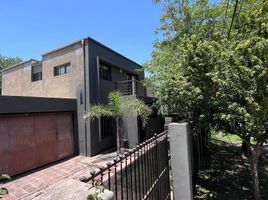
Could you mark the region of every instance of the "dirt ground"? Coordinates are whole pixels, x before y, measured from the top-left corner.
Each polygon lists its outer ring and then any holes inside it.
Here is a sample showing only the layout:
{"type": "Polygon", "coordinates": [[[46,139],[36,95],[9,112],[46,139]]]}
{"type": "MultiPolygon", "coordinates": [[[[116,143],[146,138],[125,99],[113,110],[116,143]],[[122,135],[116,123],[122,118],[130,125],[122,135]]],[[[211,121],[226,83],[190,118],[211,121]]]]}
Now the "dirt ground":
{"type": "MultiPolygon", "coordinates": [[[[195,198],[195,200],[252,200],[251,189],[251,183],[250,166],[249,161],[241,158],[241,151],[240,149],[241,145],[217,140],[212,140],[209,145],[210,159],[210,166],[205,169],[201,169],[198,176],[195,198]]],[[[268,199],[268,152],[262,154],[259,165],[259,176],[261,188],[261,195],[263,200],[268,199]]]]}

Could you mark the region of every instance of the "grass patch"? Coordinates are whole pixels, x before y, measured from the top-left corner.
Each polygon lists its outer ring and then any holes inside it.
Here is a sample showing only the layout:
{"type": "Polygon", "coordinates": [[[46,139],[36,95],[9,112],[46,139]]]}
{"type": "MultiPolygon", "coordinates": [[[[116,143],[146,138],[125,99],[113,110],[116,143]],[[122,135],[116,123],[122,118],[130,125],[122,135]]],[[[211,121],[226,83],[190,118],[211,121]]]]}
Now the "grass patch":
{"type": "Polygon", "coordinates": [[[221,133],[221,134],[216,132],[212,132],[211,134],[211,138],[214,139],[216,139],[228,142],[235,142],[237,143],[240,142],[238,143],[242,142],[241,138],[238,136],[234,134],[226,133],[221,133]]]}

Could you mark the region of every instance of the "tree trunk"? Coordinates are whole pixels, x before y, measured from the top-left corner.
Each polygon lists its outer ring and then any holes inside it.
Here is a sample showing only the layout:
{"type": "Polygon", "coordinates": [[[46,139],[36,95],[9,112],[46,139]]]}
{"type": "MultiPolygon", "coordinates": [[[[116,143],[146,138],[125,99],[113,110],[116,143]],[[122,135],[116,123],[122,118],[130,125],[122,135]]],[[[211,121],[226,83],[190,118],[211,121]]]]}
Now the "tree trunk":
{"type": "Polygon", "coordinates": [[[253,194],[254,200],[260,200],[259,182],[258,173],[258,162],[260,154],[260,146],[259,144],[255,145],[257,146],[251,147],[251,156],[252,154],[251,163],[251,170],[253,185],[253,194]]]}
{"type": "Polygon", "coordinates": [[[120,131],[119,124],[119,120],[117,117],[116,122],[116,137],[117,151],[118,156],[120,153],[120,147],[121,149],[120,140],[120,131]]]}
{"type": "MultiPolygon", "coordinates": [[[[244,141],[243,140],[241,150],[242,158],[246,158],[244,157],[249,158],[250,158],[250,154],[251,150],[250,152],[250,146],[244,141]]],[[[250,136],[249,138],[245,138],[245,139],[249,144],[250,142],[250,136]]]]}

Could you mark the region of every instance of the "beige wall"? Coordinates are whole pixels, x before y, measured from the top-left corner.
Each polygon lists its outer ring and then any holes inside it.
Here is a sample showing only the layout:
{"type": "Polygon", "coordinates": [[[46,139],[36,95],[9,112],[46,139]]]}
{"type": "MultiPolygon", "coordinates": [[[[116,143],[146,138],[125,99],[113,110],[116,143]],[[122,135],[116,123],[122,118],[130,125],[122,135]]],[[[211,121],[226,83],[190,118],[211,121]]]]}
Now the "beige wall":
{"type": "Polygon", "coordinates": [[[68,98],[74,98],[79,97],[81,91],[83,91],[84,78],[83,57],[83,49],[80,44],[76,44],[71,46],[49,54],[43,56],[42,69],[42,80],[33,82],[31,80],[31,63],[26,63],[20,66],[9,69],[3,72],[3,78],[2,82],[3,86],[2,95],[27,96],[55,97],[68,98]],[[65,75],[54,76],[54,67],[69,62],[71,63],[71,73],[63,74],[65,75]]]}

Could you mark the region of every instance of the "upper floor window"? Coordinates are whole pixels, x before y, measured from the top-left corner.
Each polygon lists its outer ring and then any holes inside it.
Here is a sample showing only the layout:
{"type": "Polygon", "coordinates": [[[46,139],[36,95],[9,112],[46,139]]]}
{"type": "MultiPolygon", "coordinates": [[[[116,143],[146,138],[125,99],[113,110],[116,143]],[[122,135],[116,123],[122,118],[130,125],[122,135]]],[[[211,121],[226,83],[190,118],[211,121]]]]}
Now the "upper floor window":
{"type": "Polygon", "coordinates": [[[100,67],[99,71],[100,75],[101,80],[102,79],[111,81],[111,67],[106,65],[101,64],[100,67]]]}
{"type": "Polygon", "coordinates": [[[37,81],[42,80],[42,66],[41,64],[37,64],[37,65],[32,66],[32,78],[31,76],[32,82],[33,82],[37,81]]]}
{"type": "Polygon", "coordinates": [[[54,76],[57,76],[69,73],[71,72],[71,65],[70,63],[67,63],[57,66],[54,67],[54,76]]]}
{"type": "Polygon", "coordinates": [[[32,82],[40,80],[42,80],[42,72],[36,72],[38,73],[33,73],[32,76],[32,82]]]}

